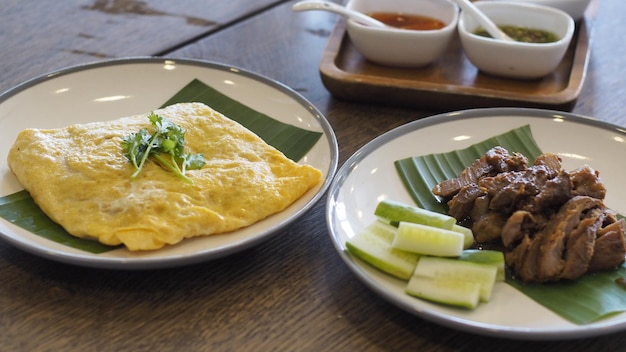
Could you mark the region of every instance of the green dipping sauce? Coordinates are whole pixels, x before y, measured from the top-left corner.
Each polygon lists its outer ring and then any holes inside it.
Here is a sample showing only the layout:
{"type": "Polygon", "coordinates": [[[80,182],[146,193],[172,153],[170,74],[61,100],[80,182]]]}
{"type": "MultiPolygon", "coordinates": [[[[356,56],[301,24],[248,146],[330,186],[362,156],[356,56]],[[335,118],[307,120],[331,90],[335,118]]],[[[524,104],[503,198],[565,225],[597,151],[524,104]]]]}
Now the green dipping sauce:
{"type": "MultiPolygon", "coordinates": [[[[510,37],[515,40],[520,42],[533,43],[549,43],[558,41],[559,39],[555,34],[545,30],[528,28],[519,26],[505,25],[497,26],[510,37]]],[[[474,34],[486,37],[492,37],[480,26],[474,33],[474,34]]]]}

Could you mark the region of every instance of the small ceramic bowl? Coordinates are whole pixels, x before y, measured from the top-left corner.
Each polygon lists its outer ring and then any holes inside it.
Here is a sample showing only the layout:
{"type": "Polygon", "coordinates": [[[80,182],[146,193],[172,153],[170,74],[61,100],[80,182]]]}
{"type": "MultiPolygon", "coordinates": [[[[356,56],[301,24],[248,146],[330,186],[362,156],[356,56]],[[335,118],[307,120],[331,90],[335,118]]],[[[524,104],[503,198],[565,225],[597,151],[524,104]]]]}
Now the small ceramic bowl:
{"type": "Polygon", "coordinates": [[[509,25],[542,30],[550,32],[557,36],[558,41],[547,43],[508,42],[478,35],[473,32],[481,27],[471,15],[463,12],[459,19],[458,30],[463,49],[469,61],[481,71],[490,74],[509,78],[524,79],[536,79],[548,75],[558,67],[572,39],[575,27],[572,17],[563,11],[550,7],[517,2],[495,1],[481,1],[473,3],[499,26],[509,25]]]}
{"type": "MultiPolygon", "coordinates": [[[[515,0],[520,2],[553,7],[564,11],[570,15],[576,21],[582,18],[591,0],[515,0]]],[[[483,1],[502,1],[500,0],[480,0],[483,1]]]]}
{"type": "Polygon", "coordinates": [[[395,13],[405,15],[416,15],[430,17],[443,22],[445,26],[441,29],[427,30],[413,30],[390,27],[386,28],[378,28],[364,25],[351,20],[347,20],[347,32],[356,49],[369,61],[382,65],[400,67],[422,67],[430,64],[438,59],[444,53],[455,34],[459,15],[459,10],[456,4],[448,0],[350,0],[345,7],[367,14],[378,13],[395,13]]]}

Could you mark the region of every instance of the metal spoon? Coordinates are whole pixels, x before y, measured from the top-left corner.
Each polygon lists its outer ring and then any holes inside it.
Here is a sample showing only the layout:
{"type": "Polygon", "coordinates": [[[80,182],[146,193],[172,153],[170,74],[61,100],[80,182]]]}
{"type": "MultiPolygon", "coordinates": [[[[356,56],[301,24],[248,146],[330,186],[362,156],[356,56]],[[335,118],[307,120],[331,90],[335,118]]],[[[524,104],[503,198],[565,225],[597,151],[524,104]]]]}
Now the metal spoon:
{"type": "Polygon", "coordinates": [[[306,0],[297,3],[292,6],[292,10],[296,11],[319,10],[327,11],[335,13],[354,20],[362,24],[381,28],[389,26],[371,17],[364,14],[333,3],[326,1],[306,0]]]}
{"type": "Polygon", "coordinates": [[[463,11],[466,11],[471,14],[490,35],[494,38],[499,40],[508,41],[516,41],[510,37],[506,34],[490,19],[471,2],[468,0],[454,0],[459,6],[463,11]]]}

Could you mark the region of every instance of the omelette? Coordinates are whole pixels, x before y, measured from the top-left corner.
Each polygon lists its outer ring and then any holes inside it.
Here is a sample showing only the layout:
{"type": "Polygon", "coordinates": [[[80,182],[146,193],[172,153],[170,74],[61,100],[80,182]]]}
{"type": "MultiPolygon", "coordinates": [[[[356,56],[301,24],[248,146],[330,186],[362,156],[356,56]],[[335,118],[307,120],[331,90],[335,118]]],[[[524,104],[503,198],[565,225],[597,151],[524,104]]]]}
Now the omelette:
{"type": "Polygon", "coordinates": [[[199,170],[187,170],[186,175],[194,182],[185,182],[156,163],[148,161],[136,177],[130,178],[135,169],[126,156],[122,143],[123,137],[145,128],[152,129],[148,114],[126,117],[111,121],[78,124],[56,129],[27,129],[20,132],[8,155],[9,167],[43,212],[73,236],[97,240],[106,245],[124,245],[130,250],[152,250],[178,243],[186,238],[230,232],[250,225],[283,210],[320,182],[322,178],[321,171],[309,165],[296,163],[243,126],[202,103],[180,103],[153,112],[185,129],[185,147],[194,153],[202,153],[207,161],[199,170]]]}

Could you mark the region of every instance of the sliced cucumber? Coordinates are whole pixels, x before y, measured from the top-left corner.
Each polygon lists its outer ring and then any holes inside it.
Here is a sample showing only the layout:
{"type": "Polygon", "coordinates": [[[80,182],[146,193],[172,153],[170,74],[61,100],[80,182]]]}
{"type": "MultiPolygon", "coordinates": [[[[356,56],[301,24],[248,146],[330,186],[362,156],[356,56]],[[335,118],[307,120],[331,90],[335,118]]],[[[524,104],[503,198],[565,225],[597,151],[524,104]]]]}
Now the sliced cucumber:
{"type": "Polygon", "coordinates": [[[421,276],[444,280],[461,281],[468,281],[478,283],[480,286],[479,297],[482,302],[489,302],[496,279],[497,269],[495,266],[448,258],[423,256],[419,260],[414,272],[414,276],[421,276]]]}
{"type": "Polygon", "coordinates": [[[410,280],[406,287],[405,292],[410,295],[427,300],[435,302],[473,309],[478,305],[479,301],[480,284],[475,282],[456,280],[437,279],[431,277],[413,276],[410,280]]]}
{"type": "Polygon", "coordinates": [[[395,227],[380,221],[375,221],[347,241],[346,245],[348,252],[375,267],[391,275],[404,280],[409,280],[416,266],[419,256],[418,254],[392,248],[391,243],[397,231],[395,227]]]}
{"type": "Polygon", "coordinates": [[[468,249],[469,248],[474,244],[475,240],[473,233],[473,231],[469,228],[456,224],[455,223],[451,229],[451,230],[462,233],[464,236],[464,249],[468,249]]]}
{"type": "Polygon", "coordinates": [[[505,281],[505,260],[504,255],[502,252],[494,250],[486,250],[468,249],[464,250],[459,259],[462,260],[476,263],[492,265],[496,266],[497,270],[496,281],[505,281]]]}
{"type": "Polygon", "coordinates": [[[456,257],[460,256],[463,250],[465,236],[458,232],[434,227],[410,222],[400,222],[398,228],[396,235],[392,243],[392,247],[401,250],[427,255],[450,257],[456,257]]]}
{"type": "Polygon", "coordinates": [[[385,219],[393,224],[397,224],[402,221],[409,222],[418,223],[445,229],[451,229],[456,222],[455,218],[447,215],[431,211],[392,200],[382,200],[377,206],[375,210],[375,215],[385,219]]]}

